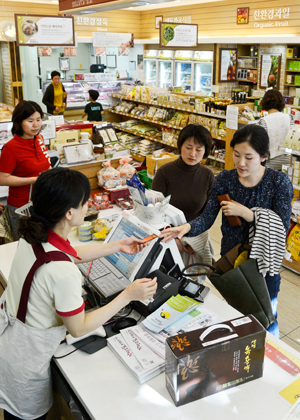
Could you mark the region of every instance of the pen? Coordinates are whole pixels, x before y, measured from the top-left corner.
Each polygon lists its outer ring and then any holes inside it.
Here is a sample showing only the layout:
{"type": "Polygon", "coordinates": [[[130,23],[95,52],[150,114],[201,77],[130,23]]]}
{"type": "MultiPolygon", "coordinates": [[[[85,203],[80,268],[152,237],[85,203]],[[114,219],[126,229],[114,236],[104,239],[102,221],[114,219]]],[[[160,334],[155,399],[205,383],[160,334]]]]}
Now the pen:
{"type": "Polygon", "coordinates": [[[87,276],[89,276],[93,261],[94,260],[92,260],[89,265],[88,271],[87,272],[87,276]]]}

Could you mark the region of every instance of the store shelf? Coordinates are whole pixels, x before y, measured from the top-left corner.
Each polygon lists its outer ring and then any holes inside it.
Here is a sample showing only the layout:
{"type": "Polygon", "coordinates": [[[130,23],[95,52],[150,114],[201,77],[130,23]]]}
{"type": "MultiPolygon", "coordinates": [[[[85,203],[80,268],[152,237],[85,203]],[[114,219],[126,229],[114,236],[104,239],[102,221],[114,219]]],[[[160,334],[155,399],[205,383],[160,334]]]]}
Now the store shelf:
{"type": "Polygon", "coordinates": [[[211,155],[210,154],[207,158],[211,160],[212,160],[225,164],[225,160],[215,157],[211,155]]]}
{"type": "Polygon", "coordinates": [[[122,95],[112,93],[111,96],[117,98],[133,102],[152,105],[158,106],[160,107],[173,109],[181,111],[191,112],[200,115],[225,120],[227,116],[223,115],[218,115],[214,113],[203,112],[195,110],[193,107],[187,106],[180,106],[164,104],[160,102],[154,101],[144,101],[132,99],[131,98],[129,99],[122,95]]]}
{"type": "Polygon", "coordinates": [[[137,119],[142,120],[148,122],[152,124],[157,124],[163,126],[165,126],[171,128],[182,130],[184,127],[173,125],[166,122],[157,121],[149,118],[144,117],[140,117],[136,115],[133,115],[126,113],[118,111],[115,111],[111,109],[108,111],[115,114],[122,115],[128,117],[132,119],[137,119]]]}
{"type": "Polygon", "coordinates": [[[117,123],[112,123],[115,129],[135,135],[145,139],[150,140],[175,148],[177,148],[177,146],[171,145],[160,138],[157,138],[150,135],[147,135],[146,133],[142,135],[131,130],[118,127],[116,124],[117,123]]]}

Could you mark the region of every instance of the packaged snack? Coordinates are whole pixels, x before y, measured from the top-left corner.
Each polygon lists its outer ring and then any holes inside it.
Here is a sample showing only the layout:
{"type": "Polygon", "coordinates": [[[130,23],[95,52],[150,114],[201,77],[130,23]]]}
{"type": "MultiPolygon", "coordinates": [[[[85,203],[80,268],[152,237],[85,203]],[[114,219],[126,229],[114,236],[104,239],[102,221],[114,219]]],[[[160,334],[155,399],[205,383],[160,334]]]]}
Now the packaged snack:
{"type": "Polygon", "coordinates": [[[131,179],[127,180],[126,179],[126,183],[130,192],[130,194],[133,200],[139,204],[143,205],[146,201],[145,194],[145,188],[140,181],[136,173],[135,173],[131,179]]]}
{"type": "MultiPolygon", "coordinates": [[[[128,156],[124,156],[126,157],[121,158],[119,162],[122,165],[119,171],[120,175],[120,176],[124,181],[128,179],[132,178],[132,177],[136,171],[135,168],[128,162],[132,161],[132,158],[128,156]]],[[[124,185],[126,185],[125,181],[121,183],[124,185]]]]}
{"type": "Polygon", "coordinates": [[[97,174],[98,181],[98,185],[107,188],[113,188],[119,185],[121,185],[120,179],[120,175],[119,171],[118,171],[111,166],[110,160],[108,160],[102,164],[106,166],[106,167],[105,171],[100,170],[97,174]]]}

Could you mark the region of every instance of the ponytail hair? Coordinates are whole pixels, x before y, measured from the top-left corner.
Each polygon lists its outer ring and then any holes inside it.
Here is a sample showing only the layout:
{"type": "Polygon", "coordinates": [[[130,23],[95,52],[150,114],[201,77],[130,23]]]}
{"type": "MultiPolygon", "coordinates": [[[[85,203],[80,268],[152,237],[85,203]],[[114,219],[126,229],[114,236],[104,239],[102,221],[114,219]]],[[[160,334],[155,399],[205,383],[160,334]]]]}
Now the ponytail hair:
{"type": "Polygon", "coordinates": [[[51,169],[40,174],[33,188],[32,197],[32,201],[33,205],[30,209],[30,217],[21,217],[19,220],[18,232],[20,237],[24,238],[29,244],[33,244],[47,242],[48,238],[48,230],[54,228],[65,216],[68,211],[72,208],[77,208],[81,205],[85,204],[89,198],[90,194],[90,185],[86,176],[77,171],[59,167],[60,168],[51,169]]]}

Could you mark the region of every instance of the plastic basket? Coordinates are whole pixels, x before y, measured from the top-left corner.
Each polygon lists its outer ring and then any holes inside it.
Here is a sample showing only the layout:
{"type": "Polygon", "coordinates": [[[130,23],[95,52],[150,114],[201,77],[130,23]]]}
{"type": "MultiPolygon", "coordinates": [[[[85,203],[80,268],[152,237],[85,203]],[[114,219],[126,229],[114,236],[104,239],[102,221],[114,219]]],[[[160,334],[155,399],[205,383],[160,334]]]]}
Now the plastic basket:
{"type": "Polygon", "coordinates": [[[147,176],[147,170],[141,170],[143,171],[138,171],[137,174],[142,183],[144,183],[144,184],[147,189],[151,189],[152,185],[152,179],[147,176]]]}

